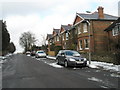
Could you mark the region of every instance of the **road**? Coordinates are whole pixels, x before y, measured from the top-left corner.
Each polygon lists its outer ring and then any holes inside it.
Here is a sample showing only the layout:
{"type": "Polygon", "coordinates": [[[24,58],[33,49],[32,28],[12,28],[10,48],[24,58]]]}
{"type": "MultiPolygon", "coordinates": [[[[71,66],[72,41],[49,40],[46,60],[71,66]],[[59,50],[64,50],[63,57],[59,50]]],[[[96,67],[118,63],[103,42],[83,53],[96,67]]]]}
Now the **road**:
{"type": "Polygon", "coordinates": [[[20,54],[15,54],[17,55],[13,55],[7,62],[2,65],[2,88],[118,88],[118,77],[114,77],[110,75],[113,74],[117,74],[114,72],[112,72],[100,69],[93,69],[88,67],[78,68],[64,68],[63,66],[57,67],[54,66],[55,62],[54,60],[46,59],[41,59],[43,58],[37,59],[33,57],[20,54]]]}

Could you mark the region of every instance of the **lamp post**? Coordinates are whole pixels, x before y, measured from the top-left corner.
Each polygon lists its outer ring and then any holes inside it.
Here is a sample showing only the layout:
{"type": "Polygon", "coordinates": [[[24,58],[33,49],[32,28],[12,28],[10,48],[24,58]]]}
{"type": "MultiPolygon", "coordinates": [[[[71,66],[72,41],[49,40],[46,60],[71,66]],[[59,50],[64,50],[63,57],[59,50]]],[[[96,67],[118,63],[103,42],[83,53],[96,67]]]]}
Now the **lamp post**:
{"type": "Polygon", "coordinates": [[[87,20],[86,22],[88,23],[88,27],[89,39],[89,64],[91,64],[91,52],[90,48],[91,50],[90,45],[90,22],[87,20]]]}

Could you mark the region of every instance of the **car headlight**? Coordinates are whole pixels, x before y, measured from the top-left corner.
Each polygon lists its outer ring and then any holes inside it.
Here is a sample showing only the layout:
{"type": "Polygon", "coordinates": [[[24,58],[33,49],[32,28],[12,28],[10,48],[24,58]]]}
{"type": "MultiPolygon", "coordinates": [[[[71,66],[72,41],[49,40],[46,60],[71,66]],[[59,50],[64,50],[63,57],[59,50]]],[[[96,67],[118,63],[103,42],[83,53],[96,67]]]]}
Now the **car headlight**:
{"type": "Polygon", "coordinates": [[[70,57],[69,61],[77,61],[75,59],[71,58],[70,57]]]}
{"type": "Polygon", "coordinates": [[[85,59],[84,57],[84,61],[87,61],[86,57],[85,59]]]}

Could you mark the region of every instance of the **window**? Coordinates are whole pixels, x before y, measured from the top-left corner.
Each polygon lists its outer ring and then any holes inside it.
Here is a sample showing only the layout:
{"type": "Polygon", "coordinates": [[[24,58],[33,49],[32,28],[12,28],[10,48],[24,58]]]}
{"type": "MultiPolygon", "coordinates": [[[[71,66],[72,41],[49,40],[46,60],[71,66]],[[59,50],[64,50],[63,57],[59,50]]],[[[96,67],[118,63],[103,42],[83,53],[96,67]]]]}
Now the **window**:
{"type": "Polygon", "coordinates": [[[112,30],[113,37],[114,36],[118,35],[118,26],[115,26],[112,30]]]}
{"type": "Polygon", "coordinates": [[[66,33],[66,40],[68,40],[68,33],[66,33]]]}
{"type": "Polygon", "coordinates": [[[80,24],[78,27],[78,34],[80,34],[81,33],[80,28],[80,24]]]}
{"type": "Polygon", "coordinates": [[[57,41],[59,41],[59,36],[57,36],[57,41]]]}
{"type": "Polygon", "coordinates": [[[80,40],[79,43],[79,49],[82,50],[83,49],[82,40],[80,40]]]}
{"type": "Polygon", "coordinates": [[[85,49],[89,49],[89,40],[88,39],[84,39],[85,45],[85,49]]]}
{"type": "Polygon", "coordinates": [[[87,31],[87,23],[84,23],[83,26],[83,32],[86,33],[87,31]]]}
{"type": "Polygon", "coordinates": [[[64,41],[64,35],[63,33],[62,38],[64,41]]]}

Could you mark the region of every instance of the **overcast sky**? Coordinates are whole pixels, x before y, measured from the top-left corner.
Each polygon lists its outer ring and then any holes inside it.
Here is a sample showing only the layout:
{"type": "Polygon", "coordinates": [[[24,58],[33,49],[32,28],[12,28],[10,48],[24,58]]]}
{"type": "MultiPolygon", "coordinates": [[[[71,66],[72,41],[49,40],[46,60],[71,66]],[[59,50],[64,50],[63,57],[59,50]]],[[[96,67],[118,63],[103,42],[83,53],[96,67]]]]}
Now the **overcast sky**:
{"type": "Polygon", "coordinates": [[[90,11],[93,12],[97,11],[98,6],[103,6],[104,8],[104,12],[111,15],[118,16],[118,1],[120,1],[120,0],[1,0],[0,3],[0,19],[2,19],[7,22],[7,28],[11,36],[11,41],[16,45],[17,51],[22,51],[22,49],[19,44],[19,38],[22,32],[30,31],[36,35],[36,37],[38,40],[37,44],[40,45],[42,44],[41,38],[42,34],[44,36],[52,33],[53,28],[59,29],[62,23],[62,25],[72,24],[74,20],[76,13],[76,12],[81,13],[86,13],[86,11],[90,11]]]}

